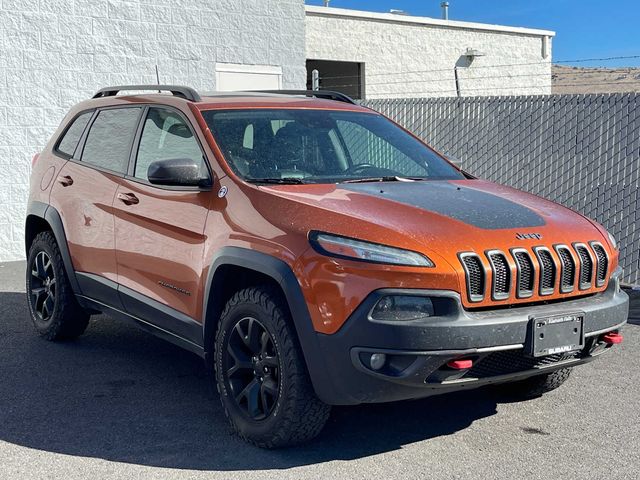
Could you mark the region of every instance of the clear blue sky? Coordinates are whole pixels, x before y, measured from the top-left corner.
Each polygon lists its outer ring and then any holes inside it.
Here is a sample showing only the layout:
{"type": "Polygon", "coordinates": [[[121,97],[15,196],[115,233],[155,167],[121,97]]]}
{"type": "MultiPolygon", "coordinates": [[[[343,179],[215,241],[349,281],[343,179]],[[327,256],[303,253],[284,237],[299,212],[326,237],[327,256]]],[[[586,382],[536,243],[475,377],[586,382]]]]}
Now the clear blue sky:
{"type": "MultiPolygon", "coordinates": [[[[516,26],[549,29],[557,32],[553,44],[553,61],[560,61],[577,59],[640,55],[640,0],[450,0],[450,19],[516,26]]],[[[414,15],[440,18],[440,0],[331,0],[332,7],[384,12],[394,9],[399,9],[414,15]]],[[[583,66],[640,66],[640,59],[579,63],[583,66]]],[[[308,5],[322,5],[322,0],[305,0],[308,5]]]]}

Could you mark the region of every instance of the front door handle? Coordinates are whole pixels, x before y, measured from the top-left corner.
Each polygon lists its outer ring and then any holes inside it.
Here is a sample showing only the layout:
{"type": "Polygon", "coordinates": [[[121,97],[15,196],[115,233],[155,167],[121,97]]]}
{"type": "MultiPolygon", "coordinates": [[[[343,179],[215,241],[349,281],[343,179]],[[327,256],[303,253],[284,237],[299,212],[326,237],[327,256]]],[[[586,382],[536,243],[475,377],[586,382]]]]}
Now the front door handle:
{"type": "Polygon", "coordinates": [[[121,201],[127,205],[134,205],[139,203],[139,199],[132,193],[118,193],[117,198],[121,201]]]}
{"type": "Polygon", "coordinates": [[[73,183],[73,178],[68,175],[64,176],[59,176],[57,179],[58,182],[64,187],[71,186],[73,183]]]}

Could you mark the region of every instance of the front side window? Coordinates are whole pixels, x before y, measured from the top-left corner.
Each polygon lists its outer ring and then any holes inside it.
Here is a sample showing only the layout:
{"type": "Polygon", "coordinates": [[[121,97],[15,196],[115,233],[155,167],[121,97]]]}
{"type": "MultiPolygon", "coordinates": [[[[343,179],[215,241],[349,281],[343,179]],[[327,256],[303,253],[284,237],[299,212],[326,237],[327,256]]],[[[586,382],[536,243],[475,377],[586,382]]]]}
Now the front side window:
{"type": "Polygon", "coordinates": [[[128,165],[131,145],[138,122],[140,108],[105,109],[99,112],[88,133],[82,155],[82,161],[95,166],[119,173],[126,173],[128,165]]]}
{"type": "Polygon", "coordinates": [[[198,143],[191,130],[180,115],[168,109],[151,107],[146,117],[138,151],[134,176],[143,180],[149,179],[147,173],[150,164],[156,161],[176,159],[188,159],[193,160],[200,164],[203,178],[208,176],[203,154],[198,143]]]}
{"type": "Polygon", "coordinates": [[[76,117],[63,135],[57,146],[57,151],[69,157],[73,156],[76,148],[84,130],[91,117],[94,112],[86,112],[76,117]]]}
{"type": "Polygon", "coordinates": [[[283,109],[259,109],[261,110],[204,111],[203,115],[231,168],[246,181],[275,180],[294,180],[298,183],[333,183],[383,177],[404,177],[419,180],[447,180],[464,179],[463,175],[436,153],[381,115],[371,113],[323,110],[283,109]]]}

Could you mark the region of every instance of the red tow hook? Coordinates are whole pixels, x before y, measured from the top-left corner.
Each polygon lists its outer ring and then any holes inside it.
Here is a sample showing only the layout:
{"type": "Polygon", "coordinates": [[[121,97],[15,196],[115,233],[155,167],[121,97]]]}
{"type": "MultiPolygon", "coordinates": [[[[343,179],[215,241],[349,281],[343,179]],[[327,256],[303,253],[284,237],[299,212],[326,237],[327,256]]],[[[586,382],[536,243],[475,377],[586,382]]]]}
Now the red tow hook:
{"type": "Polygon", "coordinates": [[[469,359],[458,359],[456,360],[452,360],[448,362],[447,363],[447,367],[457,370],[463,370],[471,368],[473,365],[473,361],[469,359]]]}
{"type": "Polygon", "coordinates": [[[617,333],[616,333],[611,332],[604,335],[603,334],[602,340],[607,344],[611,345],[618,344],[622,343],[623,339],[623,336],[617,333]]]}

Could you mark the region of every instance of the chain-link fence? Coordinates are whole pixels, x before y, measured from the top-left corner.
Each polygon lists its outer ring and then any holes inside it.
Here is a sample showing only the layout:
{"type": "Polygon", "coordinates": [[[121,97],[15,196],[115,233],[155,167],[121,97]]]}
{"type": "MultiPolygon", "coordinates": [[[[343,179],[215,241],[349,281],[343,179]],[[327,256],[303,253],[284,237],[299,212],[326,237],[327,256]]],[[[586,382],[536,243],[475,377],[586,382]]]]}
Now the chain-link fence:
{"type": "Polygon", "coordinates": [[[575,95],[416,99],[370,100],[363,104],[387,115],[418,135],[439,150],[462,162],[464,169],[475,175],[536,194],[570,207],[601,223],[615,235],[621,246],[621,264],[624,269],[624,281],[640,284],[640,210],[638,189],[640,182],[640,94],[613,94],[609,95],[575,95]]]}

